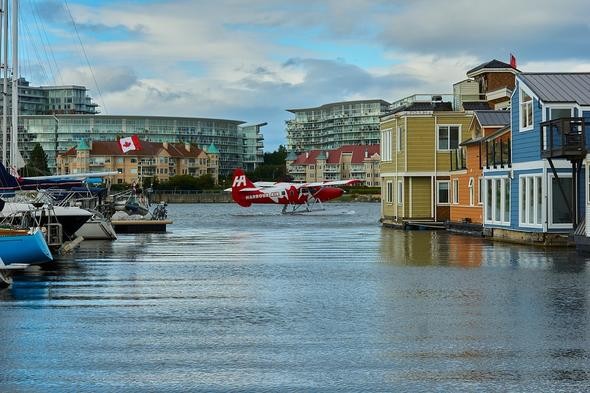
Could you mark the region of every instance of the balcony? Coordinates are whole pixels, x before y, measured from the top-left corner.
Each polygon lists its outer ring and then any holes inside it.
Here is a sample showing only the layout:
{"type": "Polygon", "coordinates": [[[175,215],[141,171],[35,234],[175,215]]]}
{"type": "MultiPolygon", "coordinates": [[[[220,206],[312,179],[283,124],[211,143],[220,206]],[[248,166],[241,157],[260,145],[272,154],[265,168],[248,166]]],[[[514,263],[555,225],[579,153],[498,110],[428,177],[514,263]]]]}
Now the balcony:
{"type": "Polygon", "coordinates": [[[541,123],[540,141],[541,151],[541,157],[546,159],[559,158],[563,158],[573,160],[585,158],[587,152],[585,127],[587,123],[585,119],[581,117],[571,117],[569,118],[560,118],[547,121],[541,123]]]}
{"type": "Polygon", "coordinates": [[[453,171],[465,170],[466,168],[466,154],[465,149],[461,147],[461,148],[451,150],[450,159],[450,170],[453,171]]]}
{"type": "Polygon", "coordinates": [[[482,159],[482,164],[486,169],[511,167],[511,141],[509,138],[505,139],[500,136],[498,138],[487,140],[481,147],[484,149],[481,155],[482,159]]]}

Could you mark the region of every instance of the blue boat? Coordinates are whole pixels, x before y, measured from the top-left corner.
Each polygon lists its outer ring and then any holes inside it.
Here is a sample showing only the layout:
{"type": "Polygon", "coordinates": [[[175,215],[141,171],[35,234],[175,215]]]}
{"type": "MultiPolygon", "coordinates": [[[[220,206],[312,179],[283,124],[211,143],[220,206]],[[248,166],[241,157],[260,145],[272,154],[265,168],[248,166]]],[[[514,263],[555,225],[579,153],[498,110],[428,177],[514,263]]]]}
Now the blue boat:
{"type": "Polygon", "coordinates": [[[52,261],[53,257],[48,247],[43,234],[41,230],[37,229],[32,233],[22,233],[12,230],[4,230],[0,229],[0,258],[6,265],[15,264],[39,264],[52,261]]]}

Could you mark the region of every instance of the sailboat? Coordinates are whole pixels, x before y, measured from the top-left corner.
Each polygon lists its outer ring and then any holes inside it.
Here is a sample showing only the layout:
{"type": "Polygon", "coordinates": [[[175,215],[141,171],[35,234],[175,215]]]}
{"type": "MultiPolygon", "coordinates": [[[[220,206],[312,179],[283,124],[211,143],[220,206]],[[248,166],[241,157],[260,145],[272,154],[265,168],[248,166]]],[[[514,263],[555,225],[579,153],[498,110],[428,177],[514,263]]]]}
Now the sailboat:
{"type": "MultiPolygon", "coordinates": [[[[52,261],[53,257],[49,249],[42,229],[38,225],[28,228],[21,228],[11,226],[0,228],[0,285],[10,285],[10,273],[16,269],[22,269],[32,263],[42,263],[52,261]]],[[[24,161],[20,155],[17,144],[18,140],[18,58],[17,36],[18,32],[18,1],[12,0],[12,29],[13,33],[12,48],[13,71],[12,76],[13,87],[12,92],[12,119],[10,159],[11,165],[16,166],[23,165],[24,161]]],[[[8,73],[7,60],[8,54],[7,45],[8,28],[7,1],[5,1],[2,14],[3,40],[0,40],[4,45],[2,68],[4,70],[3,91],[2,145],[3,151],[3,162],[6,162],[7,132],[7,85],[8,73]]],[[[5,202],[0,200],[0,213],[6,206],[5,202]]]]}

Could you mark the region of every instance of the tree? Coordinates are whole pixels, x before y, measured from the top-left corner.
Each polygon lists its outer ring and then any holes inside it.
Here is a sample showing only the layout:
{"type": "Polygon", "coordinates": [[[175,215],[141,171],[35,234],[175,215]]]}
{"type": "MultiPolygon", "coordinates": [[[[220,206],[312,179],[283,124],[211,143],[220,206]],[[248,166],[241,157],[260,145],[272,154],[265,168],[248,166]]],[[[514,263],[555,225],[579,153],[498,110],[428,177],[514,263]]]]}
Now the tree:
{"type": "Polygon", "coordinates": [[[260,165],[252,172],[247,173],[248,177],[255,181],[276,181],[285,178],[286,174],[286,165],[285,161],[287,156],[287,149],[281,144],[276,152],[264,153],[264,162],[260,165]]]}
{"type": "Polygon", "coordinates": [[[47,155],[40,144],[36,143],[30,155],[30,157],[24,169],[24,174],[27,176],[44,176],[50,174],[47,161],[47,155]]]}

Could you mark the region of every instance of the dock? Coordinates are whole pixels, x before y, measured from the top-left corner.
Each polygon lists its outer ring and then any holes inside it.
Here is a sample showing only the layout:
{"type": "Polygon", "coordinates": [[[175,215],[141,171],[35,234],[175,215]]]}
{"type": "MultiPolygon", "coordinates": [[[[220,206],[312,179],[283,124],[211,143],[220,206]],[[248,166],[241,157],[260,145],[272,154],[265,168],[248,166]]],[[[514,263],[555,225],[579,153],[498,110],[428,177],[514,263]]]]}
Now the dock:
{"type": "Polygon", "coordinates": [[[111,223],[116,233],[162,233],[166,232],[166,226],[174,223],[170,220],[115,220],[110,222],[111,223]]]}

